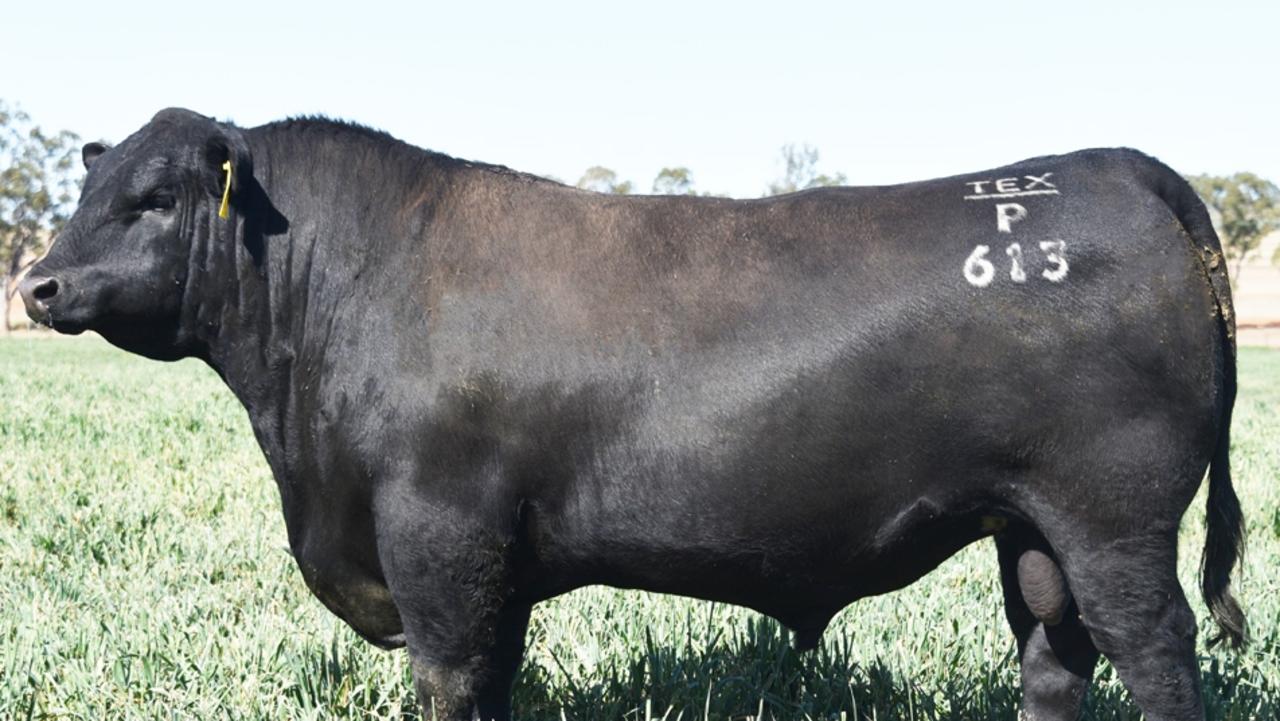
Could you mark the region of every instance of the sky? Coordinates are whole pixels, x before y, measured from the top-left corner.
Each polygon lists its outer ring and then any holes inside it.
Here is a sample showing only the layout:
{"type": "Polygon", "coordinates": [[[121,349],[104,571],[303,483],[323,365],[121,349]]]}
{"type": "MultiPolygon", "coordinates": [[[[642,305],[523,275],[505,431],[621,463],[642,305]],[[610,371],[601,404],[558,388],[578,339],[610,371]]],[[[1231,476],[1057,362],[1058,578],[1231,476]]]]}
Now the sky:
{"type": "Polygon", "coordinates": [[[781,173],[780,146],[806,143],[820,150],[819,171],[845,173],[850,184],[883,184],[982,170],[1025,158],[1095,146],[1132,146],[1153,154],[1183,173],[1253,172],[1280,181],[1280,2],[965,2],[640,2],[340,2],[88,2],[51,0],[6,8],[0,98],[22,107],[45,129],[71,129],[87,139],[121,140],[165,106],[182,106],[248,127],[295,114],[322,114],[375,126],[418,146],[575,182],[589,166],[604,164],[645,191],[663,166],[688,166],[699,190],[741,197],[756,197],[781,173]]]}

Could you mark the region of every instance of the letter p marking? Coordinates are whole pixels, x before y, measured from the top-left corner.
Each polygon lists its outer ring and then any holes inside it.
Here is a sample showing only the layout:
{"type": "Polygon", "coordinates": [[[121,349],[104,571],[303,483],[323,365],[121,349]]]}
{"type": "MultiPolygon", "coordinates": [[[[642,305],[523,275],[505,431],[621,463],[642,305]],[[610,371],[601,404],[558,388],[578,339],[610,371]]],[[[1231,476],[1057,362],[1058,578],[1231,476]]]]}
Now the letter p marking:
{"type": "Polygon", "coordinates": [[[997,217],[997,223],[998,231],[1004,233],[1012,233],[1011,225],[1026,218],[1028,212],[1022,205],[1015,203],[1002,203],[995,206],[997,217]]]}

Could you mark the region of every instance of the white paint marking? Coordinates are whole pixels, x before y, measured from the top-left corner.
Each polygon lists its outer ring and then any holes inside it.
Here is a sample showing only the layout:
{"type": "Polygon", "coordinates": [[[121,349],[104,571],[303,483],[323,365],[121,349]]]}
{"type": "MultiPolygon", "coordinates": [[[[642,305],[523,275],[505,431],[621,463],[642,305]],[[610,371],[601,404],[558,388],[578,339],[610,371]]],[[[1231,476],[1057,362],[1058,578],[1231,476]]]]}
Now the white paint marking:
{"type": "Polygon", "coordinates": [[[964,200],[972,200],[995,199],[1029,196],[1040,195],[1058,195],[1059,191],[1055,189],[1051,190],[1036,190],[1002,193],[981,194],[964,196],[964,200]]]}
{"type": "Polygon", "coordinates": [[[1015,176],[1010,178],[1002,178],[995,181],[996,190],[1000,193],[1011,193],[1019,191],[1018,180],[1015,176]]]}
{"type": "Polygon", "coordinates": [[[1032,181],[1025,186],[1025,190],[1031,190],[1035,189],[1037,185],[1042,185],[1048,189],[1056,188],[1056,185],[1047,181],[1048,177],[1054,173],[1050,172],[1047,172],[1039,176],[1033,175],[1028,175],[1024,176],[1027,180],[1032,181]]]}
{"type": "Polygon", "coordinates": [[[980,195],[984,194],[982,187],[986,185],[992,181],[972,181],[964,184],[972,186],[974,193],[980,195]]]}
{"type": "Polygon", "coordinates": [[[999,232],[1006,233],[1012,233],[1011,227],[1013,223],[1023,220],[1027,217],[1027,211],[1025,207],[1017,203],[1000,203],[995,206],[997,218],[997,227],[999,232]]]}
{"type": "Polygon", "coordinates": [[[1069,266],[1064,256],[1065,250],[1065,242],[1061,240],[1053,240],[1040,242],[1040,249],[1045,252],[1048,261],[1057,265],[1056,268],[1042,270],[1042,276],[1052,282],[1061,282],[1067,275],[1069,266]]]}
{"type": "Polygon", "coordinates": [[[1011,280],[1017,283],[1025,283],[1027,276],[1023,268],[1023,257],[1022,250],[1019,243],[1012,243],[1006,249],[1006,254],[1010,257],[1011,261],[1010,276],[1011,280]]]}
{"type": "Polygon", "coordinates": [[[989,246],[979,244],[967,259],[964,265],[964,274],[967,281],[972,285],[979,288],[987,287],[995,277],[995,266],[984,257],[989,251],[989,246]]]}

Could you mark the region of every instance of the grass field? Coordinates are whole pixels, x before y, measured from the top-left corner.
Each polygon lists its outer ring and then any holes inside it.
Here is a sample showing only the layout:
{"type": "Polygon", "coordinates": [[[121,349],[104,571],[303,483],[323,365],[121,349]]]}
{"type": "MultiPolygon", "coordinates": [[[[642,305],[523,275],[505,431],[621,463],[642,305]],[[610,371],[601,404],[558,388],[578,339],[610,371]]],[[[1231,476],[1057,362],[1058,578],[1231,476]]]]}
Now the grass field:
{"type": "MultiPolygon", "coordinates": [[[[414,706],[405,653],[379,651],[364,643],[309,595],[287,549],[276,489],[240,407],[210,370],[194,361],[163,365],[132,357],[90,338],[0,341],[0,719],[398,719],[414,706]]],[[[761,714],[780,719],[1014,719],[1019,694],[1013,641],[1002,616],[993,545],[986,540],[967,549],[921,582],[899,593],[855,603],[834,621],[817,653],[797,655],[779,626],[744,610],[709,603],[601,588],[585,589],[537,607],[530,633],[530,652],[515,693],[521,719],[741,719],[761,714]]],[[[1207,701],[1214,719],[1280,719],[1280,352],[1244,349],[1234,435],[1235,484],[1247,512],[1250,547],[1236,586],[1249,612],[1255,644],[1244,654],[1201,649],[1207,701]]],[[[1110,668],[1101,665],[1085,718],[1138,719],[1110,668]]],[[[1198,588],[1196,569],[1204,534],[1200,500],[1184,519],[1181,571],[1185,589],[1198,588]]],[[[1211,630],[1202,603],[1193,598],[1204,640],[1211,630]]]]}

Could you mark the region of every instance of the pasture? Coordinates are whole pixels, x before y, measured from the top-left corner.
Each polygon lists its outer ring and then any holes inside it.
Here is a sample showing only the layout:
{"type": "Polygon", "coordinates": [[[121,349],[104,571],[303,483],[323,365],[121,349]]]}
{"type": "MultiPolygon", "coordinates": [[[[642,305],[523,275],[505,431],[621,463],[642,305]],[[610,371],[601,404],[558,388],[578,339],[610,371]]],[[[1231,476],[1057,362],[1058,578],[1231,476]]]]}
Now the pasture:
{"type": "MultiPolygon", "coordinates": [[[[212,372],[196,360],[164,365],[125,354],[94,338],[0,340],[0,719],[391,719],[414,712],[406,654],[380,651],[360,640],[308,593],[289,553],[276,490],[241,407],[212,372]]],[[[797,655],[784,629],[750,612],[718,604],[602,588],[584,589],[537,607],[530,631],[528,658],[514,693],[520,719],[824,719],[1014,719],[1019,695],[1014,643],[1004,621],[993,544],[988,540],[972,546],[902,593],[859,601],[836,618],[816,653],[797,655]]],[[[1232,436],[1235,481],[1248,521],[1249,548],[1235,585],[1251,621],[1254,645],[1242,654],[1204,648],[1212,629],[1198,594],[1197,568],[1204,535],[1202,495],[1184,519],[1180,575],[1201,623],[1201,665],[1211,719],[1280,719],[1280,351],[1245,348],[1240,353],[1240,392],[1232,436]]],[[[1137,719],[1120,684],[1105,663],[1099,669],[1085,719],[1137,719]]]]}

